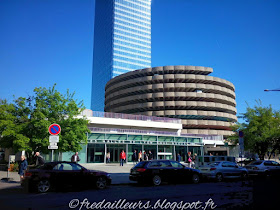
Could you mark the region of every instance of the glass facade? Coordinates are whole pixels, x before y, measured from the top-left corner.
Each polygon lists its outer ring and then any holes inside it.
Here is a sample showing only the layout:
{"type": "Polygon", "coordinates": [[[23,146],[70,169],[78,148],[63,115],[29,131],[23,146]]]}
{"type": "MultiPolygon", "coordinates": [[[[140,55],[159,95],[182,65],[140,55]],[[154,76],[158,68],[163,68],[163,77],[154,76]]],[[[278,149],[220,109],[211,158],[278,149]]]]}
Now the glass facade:
{"type": "MultiPolygon", "coordinates": [[[[136,150],[137,154],[142,150],[142,154],[147,153],[151,151],[153,155],[153,159],[165,159],[176,160],[176,155],[179,153],[181,156],[181,161],[186,161],[188,152],[195,153],[199,156],[203,156],[203,143],[201,137],[182,137],[166,135],[150,135],[114,133],[97,133],[88,133],[88,145],[82,145],[82,150],[78,152],[81,160],[79,163],[106,163],[106,154],[110,151],[110,163],[117,163],[120,161],[119,157],[122,150],[124,150],[127,156],[127,162],[132,162],[132,155],[134,150],[136,150]]],[[[59,154],[55,150],[54,156],[54,160],[71,161],[71,156],[75,153],[71,152],[66,152],[59,154]]],[[[45,157],[46,161],[51,161],[51,155],[46,153],[45,157]]]]}
{"type": "Polygon", "coordinates": [[[93,67],[91,109],[97,111],[104,111],[105,85],[112,78],[124,73],[135,70],[144,68],[151,67],[151,0],[95,0],[95,15],[94,38],[93,67]]]}
{"type": "Polygon", "coordinates": [[[127,162],[132,162],[132,155],[134,150],[136,150],[138,154],[141,150],[142,153],[151,151],[154,159],[165,159],[176,160],[176,154],[180,153],[182,157],[182,161],[186,161],[186,156],[190,151],[192,154],[203,155],[203,147],[202,138],[198,137],[187,137],[148,135],[133,134],[105,133],[92,133],[88,134],[87,157],[87,163],[106,163],[106,154],[110,152],[110,163],[119,162],[119,156],[121,151],[124,150],[127,156],[127,162]]]}

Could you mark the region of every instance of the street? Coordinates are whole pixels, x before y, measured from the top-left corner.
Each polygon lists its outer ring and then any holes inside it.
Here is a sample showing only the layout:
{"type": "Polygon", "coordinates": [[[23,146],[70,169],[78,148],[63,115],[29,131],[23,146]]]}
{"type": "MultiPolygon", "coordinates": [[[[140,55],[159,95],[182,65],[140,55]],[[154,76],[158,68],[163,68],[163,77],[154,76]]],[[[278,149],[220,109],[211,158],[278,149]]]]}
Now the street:
{"type": "MultiPolygon", "coordinates": [[[[116,164],[86,166],[89,168],[111,172],[112,181],[112,185],[104,190],[87,189],[78,191],[66,189],[62,191],[41,194],[35,193],[26,193],[21,187],[19,183],[19,177],[16,172],[10,173],[10,177],[15,181],[8,182],[0,181],[0,208],[5,210],[14,209],[100,209],[104,208],[111,209],[142,209],[179,209],[201,209],[205,207],[204,209],[273,209],[278,202],[280,185],[279,177],[270,178],[258,177],[250,177],[247,181],[233,180],[226,180],[222,182],[217,182],[209,180],[203,180],[198,184],[168,184],[164,183],[160,186],[155,187],[147,185],[143,186],[139,185],[128,179],[131,165],[127,164],[123,167],[120,167],[116,164]]],[[[0,177],[5,178],[7,172],[0,171],[0,177]]]]}
{"type": "Polygon", "coordinates": [[[195,209],[195,203],[197,209],[202,209],[203,206],[206,209],[221,209],[229,207],[241,209],[242,208],[246,209],[253,202],[252,193],[253,189],[249,181],[244,182],[240,181],[228,181],[219,183],[211,182],[205,182],[198,184],[186,184],[174,185],[164,184],[161,186],[156,187],[150,186],[140,186],[136,184],[124,185],[113,185],[104,190],[91,190],[64,192],[54,192],[42,194],[30,193],[25,193],[21,187],[1,189],[0,196],[1,209],[69,209],[69,204],[74,209],[91,209],[90,206],[95,202],[103,202],[103,206],[108,202],[118,204],[118,206],[114,208],[123,209],[126,202],[133,203],[138,206],[137,210],[141,207],[139,203],[146,204],[144,207],[163,209],[177,209],[182,208],[191,209],[195,209]]]}

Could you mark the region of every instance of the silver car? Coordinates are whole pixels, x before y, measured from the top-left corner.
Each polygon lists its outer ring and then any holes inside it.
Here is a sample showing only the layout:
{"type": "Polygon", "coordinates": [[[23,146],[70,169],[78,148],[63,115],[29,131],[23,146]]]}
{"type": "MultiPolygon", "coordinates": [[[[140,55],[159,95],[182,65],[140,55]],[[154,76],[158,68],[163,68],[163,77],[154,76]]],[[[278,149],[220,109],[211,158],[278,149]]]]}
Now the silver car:
{"type": "Polygon", "coordinates": [[[259,161],[254,161],[250,163],[246,166],[245,166],[249,173],[249,175],[262,175],[266,176],[273,175],[280,175],[280,163],[276,162],[277,161],[263,160],[257,160],[259,161]]]}
{"type": "Polygon", "coordinates": [[[199,167],[199,169],[204,177],[215,179],[219,182],[226,178],[240,178],[244,179],[248,177],[248,173],[247,169],[239,166],[236,163],[227,161],[217,161],[212,163],[211,163],[208,165],[199,167]]]}

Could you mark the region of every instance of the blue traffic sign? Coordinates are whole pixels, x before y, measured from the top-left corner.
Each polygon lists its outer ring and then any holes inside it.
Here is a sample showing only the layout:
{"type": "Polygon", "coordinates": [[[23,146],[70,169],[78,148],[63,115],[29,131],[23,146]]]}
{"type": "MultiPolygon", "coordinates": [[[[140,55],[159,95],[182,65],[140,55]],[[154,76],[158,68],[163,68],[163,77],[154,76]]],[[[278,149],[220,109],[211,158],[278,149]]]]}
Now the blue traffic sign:
{"type": "Polygon", "coordinates": [[[58,135],[61,131],[61,127],[57,124],[53,124],[49,126],[49,133],[52,135],[58,135]]]}

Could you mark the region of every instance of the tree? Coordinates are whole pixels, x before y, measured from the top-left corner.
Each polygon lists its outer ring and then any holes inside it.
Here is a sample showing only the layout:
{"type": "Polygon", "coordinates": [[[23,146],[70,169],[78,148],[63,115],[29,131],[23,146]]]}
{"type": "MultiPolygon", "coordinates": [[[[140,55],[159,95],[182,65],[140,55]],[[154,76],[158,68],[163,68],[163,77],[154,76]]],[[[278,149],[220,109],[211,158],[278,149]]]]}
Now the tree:
{"type": "MultiPolygon", "coordinates": [[[[247,107],[246,113],[242,114],[241,118],[246,122],[236,125],[235,131],[243,130],[244,134],[244,145],[246,150],[249,150],[259,155],[262,160],[266,153],[270,152],[271,154],[280,149],[280,111],[274,111],[271,106],[267,107],[263,107],[260,102],[255,108],[247,107]]],[[[231,140],[236,140],[236,134],[230,137],[231,140]]]]}
{"type": "Polygon", "coordinates": [[[55,89],[56,85],[55,83],[50,89],[40,87],[34,89],[34,96],[30,96],[26,98],[21,97],[14,100],[14,103],[9,103],[5,100],[0,100],[0,146],[4,148],[13,148],[14,152],[25,150],[29,157],[32,152],[39,151],[44,153],[48,153],[49,137],[48,128],[51,124],[56,123],[60,125],[62,129],[59,136],[58,151],[62,152],[71,151],[75,152],[82,149],[81,144],[87,144],[87,137],[86,133],[91,131],[87,128],[88,121],[84,118],[76,118],[84,109],[83,101],[77,102],[74,98],[74,93],[70,93],[67,89],[67,93],[63,95],[55,89]]]}

